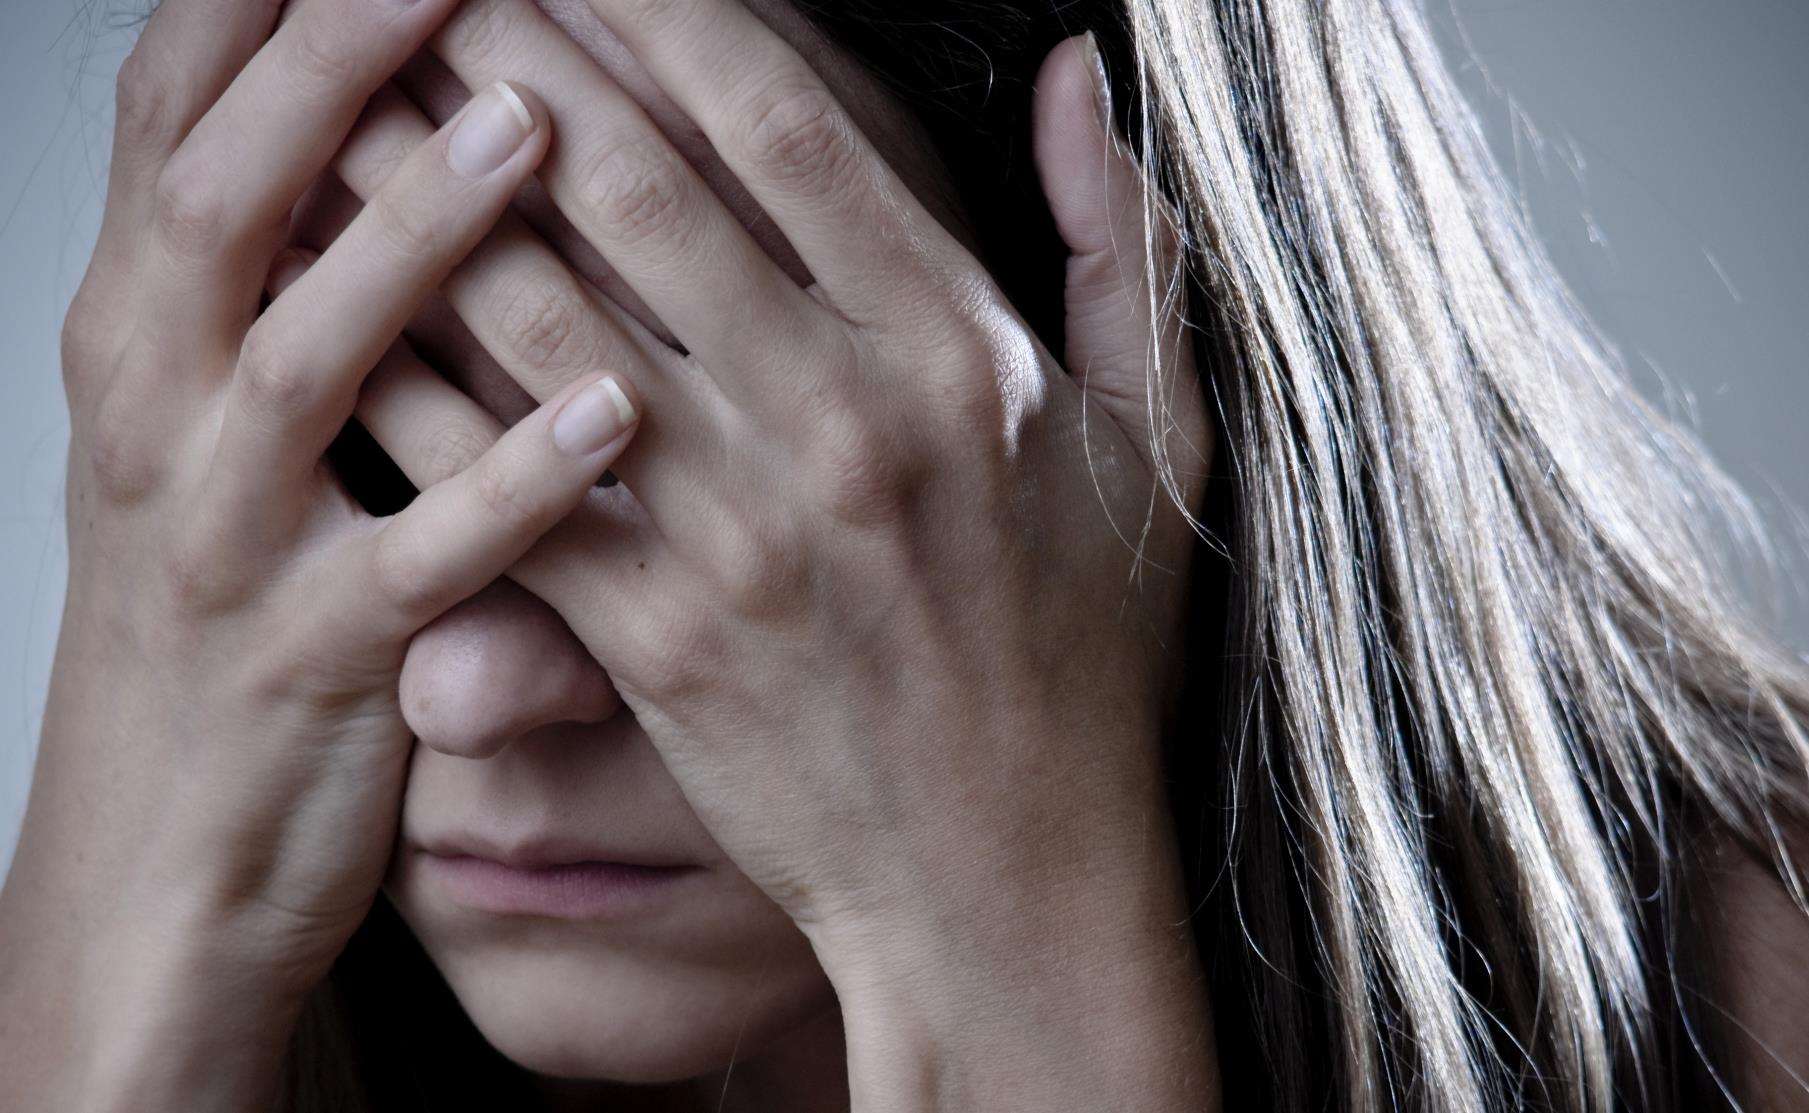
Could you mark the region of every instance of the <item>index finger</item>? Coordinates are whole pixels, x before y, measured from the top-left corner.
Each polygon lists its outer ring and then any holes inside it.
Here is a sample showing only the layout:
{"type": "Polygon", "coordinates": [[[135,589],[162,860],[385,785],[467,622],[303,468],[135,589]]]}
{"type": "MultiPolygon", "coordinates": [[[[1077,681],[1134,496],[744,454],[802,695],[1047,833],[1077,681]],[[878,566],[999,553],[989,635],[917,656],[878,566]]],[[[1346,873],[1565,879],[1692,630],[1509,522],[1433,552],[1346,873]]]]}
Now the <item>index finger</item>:
{"type": "Polygon", "coordinates": [[[837,309],[857,323],[883,317],[900,303],[900,283],[950,274],[971,263],[967,252],[928,211],[891,168],[807,60],[739,0],[587,0],[593,10],[630,49],[644,67],[705,134],[724,161],[785,234],[837,309]]]}

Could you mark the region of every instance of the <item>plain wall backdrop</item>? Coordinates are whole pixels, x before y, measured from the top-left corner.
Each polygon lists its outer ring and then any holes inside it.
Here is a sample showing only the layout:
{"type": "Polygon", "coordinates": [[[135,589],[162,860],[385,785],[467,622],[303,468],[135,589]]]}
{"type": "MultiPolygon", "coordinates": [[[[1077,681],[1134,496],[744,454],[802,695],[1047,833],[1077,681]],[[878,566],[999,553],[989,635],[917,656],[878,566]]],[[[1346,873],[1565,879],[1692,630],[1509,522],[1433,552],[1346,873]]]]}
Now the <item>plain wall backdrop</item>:
{"type": "MultiPolygon", "coordinates": [[[[1809,178],[1808,4],[1786,0],[1430,0],[1432,18],[1508,172],[1526,195],[1533,220],[1583,301],[1624,352],[1635,380],[1651,397],[1700,428],[1714,452],[1768,506],[1793,576],[1801,574],[1802,535],[1782,508],[1809,504],[1809,208],[1802,197],[1809,178]]],[[[65,583],[61,480],[68,435],[56,341],[64,309],[80,278],[98,225],[114,69],[131,41],[127,16],[141,0],[0,0],[0,200],[0,614],[0,870],[9,862],[27,790],[65,583]]],[[[1760,608],[1800,646],[1809,645],[1809,610],[1800,597],[1760,608]]]]}

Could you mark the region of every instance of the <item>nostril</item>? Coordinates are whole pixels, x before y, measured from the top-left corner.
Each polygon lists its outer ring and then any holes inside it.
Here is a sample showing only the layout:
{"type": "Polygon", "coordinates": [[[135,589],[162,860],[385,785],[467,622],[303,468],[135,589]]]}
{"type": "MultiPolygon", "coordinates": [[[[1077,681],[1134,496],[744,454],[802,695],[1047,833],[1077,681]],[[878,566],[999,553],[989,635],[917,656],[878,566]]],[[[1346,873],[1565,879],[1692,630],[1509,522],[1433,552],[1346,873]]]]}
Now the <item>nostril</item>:
{"type": "Polygon", "coordinates": [[[460,605],[420,632],[409,647],[397,691],[404,718],[421,744],[451,756],[490,758],[524,734],[558,723],[599,723],[619,712],[622,703],[608,676],[555,613],[542,602],[511,584],[498,584],[460,605]]]}

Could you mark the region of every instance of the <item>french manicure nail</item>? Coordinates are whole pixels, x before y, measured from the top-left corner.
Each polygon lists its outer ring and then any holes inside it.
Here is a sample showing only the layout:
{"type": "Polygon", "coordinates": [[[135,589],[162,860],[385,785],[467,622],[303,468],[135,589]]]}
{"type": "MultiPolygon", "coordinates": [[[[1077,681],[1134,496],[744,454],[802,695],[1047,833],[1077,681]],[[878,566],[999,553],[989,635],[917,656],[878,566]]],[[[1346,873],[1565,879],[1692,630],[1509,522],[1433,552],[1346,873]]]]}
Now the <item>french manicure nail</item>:
{"type": "Polygon", "coordinates": [[[475,98],[464,112],[448,142],[447,159],[454,172],[465,178],[477,178],[496,171],[518,150],[534,129],[534,118],[519,95],[506,83],[499,82],[475,98]]]}
{"type": "Polygon", "coordinates": [[[635,407],[614,378],[604,378],[586,387],[569,399],[555,418],[552,428],[552,440],[562,452],[575,457],[591,456],[620,437],[636,420],[635,407]]]}

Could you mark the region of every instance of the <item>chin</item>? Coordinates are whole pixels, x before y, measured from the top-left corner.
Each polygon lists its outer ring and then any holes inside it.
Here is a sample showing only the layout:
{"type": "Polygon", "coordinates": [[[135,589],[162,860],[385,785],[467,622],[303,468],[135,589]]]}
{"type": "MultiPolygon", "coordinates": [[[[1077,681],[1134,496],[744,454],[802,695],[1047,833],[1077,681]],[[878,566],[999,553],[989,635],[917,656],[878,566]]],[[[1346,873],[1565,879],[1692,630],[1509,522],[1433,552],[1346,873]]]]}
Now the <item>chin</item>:
{"type": "Polygon", "coordinates": [[[721,1071],[738,1059],[757,1058],[766,1047],[834,1007],[834,995],[806,949],[803,968],[777,964],[769,969],[676,969],[631,961],[601,961],[580,952],[460,955],[442,967],[449,983],[476,1028],[501,1054],[528,1070],[547,1077],[646,1084],[675,1082],[721,1071]]]}
{"type": "Polygon", "coordinates": [[[477,1030],[498,1052],[530,1072],[552,1078],[655,1085],[697,1078],[758,1057],[766,1049],[836,1008],[834,993],[803,936],[777,908],[717,908],[682,923],[588,923],[524,917],[479,917],[455,914],[401,899],[397,905],[477,1030]]]}

